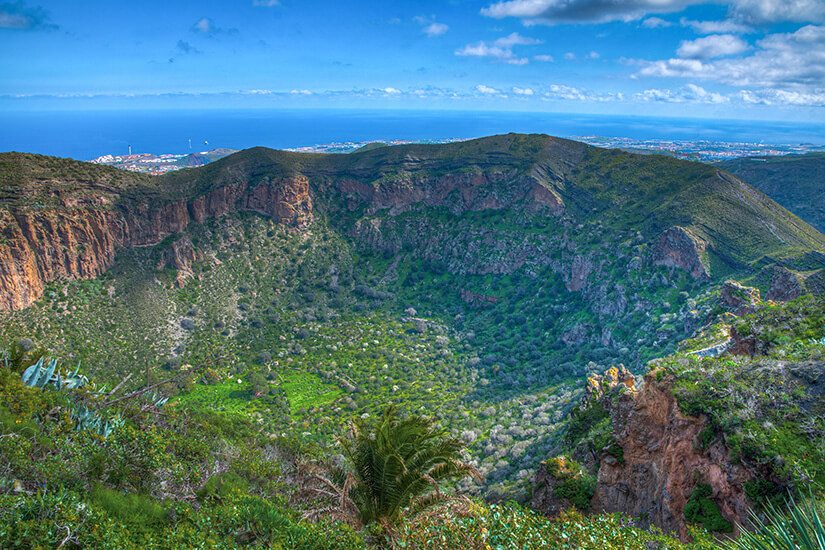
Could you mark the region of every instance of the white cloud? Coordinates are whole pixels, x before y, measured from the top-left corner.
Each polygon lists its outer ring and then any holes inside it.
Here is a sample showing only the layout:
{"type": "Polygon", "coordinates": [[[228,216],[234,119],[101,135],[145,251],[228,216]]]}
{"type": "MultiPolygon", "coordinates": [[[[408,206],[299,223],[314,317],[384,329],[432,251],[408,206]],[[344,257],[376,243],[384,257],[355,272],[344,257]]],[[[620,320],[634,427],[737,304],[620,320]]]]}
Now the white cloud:
{"type": "Polygon", "coordinates": [[[482,84],[480,84],[475,87],[475,89],[477,92],[488,95],[500,95],[501,93],[499,90],[482,84]]]}
{"type": "Polygon", "coordinates": [[[416,16],[412,19],[421,25],[422,25],[422,32],[429,37],[436,37],[445,34],[449,29],[448,25],[436,22],[434,16],[416,16]]]}
{"type": "Polygon", "coordinates": [[[739,54],[750,48],[746,42],[739,38],[729,34],[724,35],[712,35],[691,41],[682,41],[677,51],[677,55],[682,58],[701,59],[708,59],[739,54]]]}
{"type": "Polygon", "coordinates": [[[193,30],[204,33],[211,33],[214,29],[214,24],[212,20],[208,17],[204,17],[199,20],[193,25],[193,30]]]}
{"type": "Polygon", "coordinates": [[[679,23],[685,27],[689,27],[699,34],[746,34],[754,32],[753,28],[749,26],[733,20],[728,19],[720,21],[695,21],[682,18],[679,23]]]}
{"type": "Polygon", "coordinates": [[[512,90],[513,93],[520,96],[533,96],[534,92],[531,88],[527,88],[513,87],[512,90]]]}
{"type": "Polygon", "coordinates": [[[821,107],[825,107],[825,89],[809,93],[803,92],[773,89],[764,89],[760,90],[742,90],[735,96],[746,104],[779,105],[812,106],[821,107]]]}
{"type": "Polygon", "coordinates": [[[309,90],[305,89],[300,90],[294,89],[290,91],[290,94],[297,95],[313,95],[311,94],[314,93],[309,90]]]}
{"type": "Polygon", "coordinates": [[[567,60],[574,60],[576,59],[576,55],[575,54],[571,52],[568,52],[564,54],[564,58],[567,60]]]}
{"type": "Polygon", "coordinates": [[[747,22],[756,23],[769,23],[785,21],[802,22],[825,22],[825,1],[821,0],[734,0],[731,10],[732,14],[747,22]]]}
{"type": "Polygon", "coordinates": [[[280,6],[281,2],[278,0],[253,0],[253,6],[270,7],[280,6]]]}
{"type": "Polygon", "coordinates": [[[586,57],[589,59],[593,59],[595,60],[600,58],[601,57],[599,53],[594,51],[589,52],[586,57]]]}
{"type": "Polygon", "coordinates": [[[442,35],[446,33],[449,27],[445,24],[434,22],[424,27],[423,31],[426,35],[430,37],[434,37],[442,35]]]}
{"type": "Polygon", "coordinates": [[[234,35],[238,33],[237,28],[223,28],[216,26],[213,20],[208,17],[202,17],[191,28],[192,32],[200,33],[208,35],[213,38],[219,35],[234,35]]]}
{"type": "Polygon", "coordinates": [[[380,90],[389,95],[394,95],[401,94],[401,91],[396,88],[392,87],[385,87],[387,88],[383,88],[380,90]]]}
{"type": "Polygon", "coordinates": [[[769,35],[756,43],[756,51],[750,56],[704,61],[697,59],[671,59],[647,62],[636,76],[673,77],[719,81],[730,85],[785,89],[809,93],[822,88],[825,81],[825,26],[808,25],[792,33],[780,33],[769,35]]]}
{"type": "Polygon", "coordinates": [[[553,62],[554,60],[553,56],[545,54],[541,54],[539,55],[535,55],[533,58],[534,60],[542,62],[553,62]]]}
{"type": "Polygon", "coordinates": [[[693,84],[689,84],[675,91],[668,89],[649,89],[634,95],[634,100],[643,102],[692,103],[722,104],[731,102],[729,97],[718,93],[706,91],[704,88],[693,84]]]}
{"type": "Polygon", "coordinates": [[[473,44],[469,44],[455,51],[455,55],[461,56],[490,57],[495,59],[500,62],[517,65],[523,65],[529,63],[529,59],[525,57],[519,57],[511,50],[515,46],[541,44],[542,40],[522,36],[515,32],[507,36],[495,40],[491,42],[481,41],[473,44]]]}
{"type": "Polygon", "coordinates": [[[548,101],[562,100],[567,101],[606,102],[621,100],[623,99],[622,93],[612,94],[614,93],[601,94],[574,87],[565,85],[551,84],[542,95],[542,99],[548,101]]]}
{"type": "Polygon", "coordinates": [[[631,21],[640,19],[651,13],[661,14],[681,11],[691,5],[704,3],[708,0],[625,0],[621,1],[611,0],[508,0],[495,3],[480,11],[483,15],[495,18],[515,17],[525,19],[531,22],[549,24],[586,22],[597,23],[612,21],[631,21]]]}
{"type": "Polygon", "coordinates": [[[646,28],[664,28],[672,26],[672,23],[658,17],[649,17],[642,22],[642,26],[646,28]]]}
{"type": "Polygon", "coordinates": [[[769,23],[785,21],[802,22],[825,22],[825,0],[557,0],[503,0],[493,3],[480,11],[483,15],[499,19],[509,17],[521,18],[528,24],[599,23],[614,21],[622,21],[627,22],[642,19],[649,15],[681,12],[688,7],[694,5],[714,3],[726,3],[729,7],[729,15],[736,19],[749,23],[769,23]]]}

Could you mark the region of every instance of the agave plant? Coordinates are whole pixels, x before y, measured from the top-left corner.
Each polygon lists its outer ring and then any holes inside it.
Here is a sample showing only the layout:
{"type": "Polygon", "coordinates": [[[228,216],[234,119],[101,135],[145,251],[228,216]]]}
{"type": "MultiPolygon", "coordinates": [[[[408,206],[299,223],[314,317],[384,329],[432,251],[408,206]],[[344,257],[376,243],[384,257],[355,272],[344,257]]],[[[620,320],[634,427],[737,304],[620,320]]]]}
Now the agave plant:
{"type": "Polygon", "coordinates": [[[61,376],[58,367],[58,361],[53,358],[46,363],[46,357],[41,357],[35,364],[28,367],[24,372],[22,376],[22,380],[25,384],[42,389],[48,385],[52,385],[59,390],[64,388],[71,389],[83,387],[87,384],[88,380],[85,376],[79,374],[80,362],[74,372],[70,373],[65,376],[61,376]]]}
{"type": "Polygon", "coordinates": [[[107,437],[115,430],[123,425],[123,421],[118,417],[110,419],[103,418],[100,413],[81,404],[77,404],[72,411],[71,417],[75,424],[75,431],[82,431],[87,430],[97,434],[102,437],[107,437]]]}
{"type": "Polygon", "coordinates": [[[789,504],[787,514],[781,513],[771,505],[767,511],[767,524],[752,513],[751,520],[756,528],[754,531],[743,531],[739,539],[726,545],[726,550],[825,550],[825,527],[822,516],[812,498],[806,502],[798,503],[792,500],[789,504]]]}
{"type": "MultiPolygon", "coordinates": [[[[49,386],[59,390],[65,389],[70,390],[87,386],[89,380],[83,375],[79,374],[80,363],[74,371],[62,377],[58,368],[58,360],[52,359],[47,362],[43,356],[37,362],[26,369],[22,376],[23,382],[29,386],[44,389],[49,386]]],[[[74,422],[76,431],[89,430],[103,437],[107,437],[124,423],[117,417],[108,420],[102,416],[99,411],[87,407],[83,404],[76,402],[71,412],[71,418],[74,422]]],[[[153,406],[158,407],[164,404],[167,399],[153,394],[152,399],[153,406]]],[[[102,390],[96,391],[99,395],[102,390]]]]}

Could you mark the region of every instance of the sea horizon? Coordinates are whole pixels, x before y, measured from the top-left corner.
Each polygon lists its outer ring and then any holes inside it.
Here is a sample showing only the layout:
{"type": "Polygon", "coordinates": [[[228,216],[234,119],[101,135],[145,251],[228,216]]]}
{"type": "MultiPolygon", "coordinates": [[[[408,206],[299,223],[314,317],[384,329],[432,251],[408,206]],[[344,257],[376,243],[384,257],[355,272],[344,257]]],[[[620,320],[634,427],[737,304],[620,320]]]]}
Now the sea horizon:
{"type": "Polygon", "coordinates": [[[469,139],[504,133],[542,133],[565,138],[596,136],[642,140],[705,141],[786,145],[791,144],[825,145],[825,124],[755,120],[683,118],[656,116],[584,114],[514,111],[396,110],[362,109],[202,109],[180,110],[159,109],[155,110],[128,110],[12,111],[0,112],[0,152],[16,151],[90,160],[107,154],[126,155],[130,146],[133,153],[182,154],[218,148],[242,149],[258,146],[285,149],[332,143],[407,140],[469,139]]]}

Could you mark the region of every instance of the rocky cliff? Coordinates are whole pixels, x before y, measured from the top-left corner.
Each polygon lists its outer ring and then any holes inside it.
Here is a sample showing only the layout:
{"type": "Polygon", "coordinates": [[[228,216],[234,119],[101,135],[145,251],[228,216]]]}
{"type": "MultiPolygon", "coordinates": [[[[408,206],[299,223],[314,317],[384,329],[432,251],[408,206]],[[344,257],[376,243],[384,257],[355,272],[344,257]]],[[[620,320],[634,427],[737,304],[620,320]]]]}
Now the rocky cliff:
{"type": "MultiPolygon", "coordinates": [[[[239,211],[257,212],[288,226],[304,231],[318,212],[362,246],[394,254],[403,249],[416,249],[429,261],[445,264],[452,274],[509,274],[523,268],[533,275],[548,267],[563,278],[567,291],[581,293],[590,301],[606,299],[613,314],[624,314],[627,296],[605,296],[626,275],[615,272],[653,266],[687,271],[697,281],[714,280],[713,265],[729,272],[780,265],[815,272],[825,266],[825,238],[746,184],[711,167],[657,156],[639,156],[617,151],[606,151],[548,136],[511,134],[452,144],[387,147],[345,155],[308,155],[257,148],[234,154],[206,166],[154,178],[131,176],[111,168],[34,155],[0,154],[0,235],[0,309],[19,309],[33,303],[51,280],[97,277],[112,265],[118,248],[153,245],[198,223],[239,211]]],[[[795,292],[793,280],[780,275],[782,295],[795,292]]],[[[599,328],[599,339],[611,341],[599,328]]]]}
{"type": "Polygon", "coordinates": [[[658,371],[654,370],[646,375],[641,389],[620,392],[611,412],[611,420],[617,444],[623,451],[621,460],[606,452],[600,458],[592,509],[599,512],[619,512],[641,518],[643,523],[656,525],[665,531],[676,533],[684,539],[688,535],[685,508],[697,484],[704,483],[712,488],[711,500],[718,506],[722,518],[733,523],[746,524],[749,504],[743,486],[752,477],[747,470],[730,462],[728,450],[720,440],[704,449],[698,436],[706,427],[705,418],[686,417],[679,409],[672,393],[672,380],[667,375],[660,379],[658,371]]]}
{"type": "MultiPolygon", "coordinates": [[[[634,377],[624,367],[610,369],[602,376],[596,375],[589,378],[580,411],[592,420],[594,411],[603,412],[606,432],[588,441],[579,442],[574,454],[595,477],[589,509],[597,513],[622,513],[638,519],[642,525],[654,525],[685,540],[688,536],[685,508],[699,484],[708,484],[711,489],[710,499],[717,507],[722,518],[732,523],[747,524],[749,503],[744,490],[744,484],[754,478],[743,466],[732,464],[729,459],[729,451],[720,440],[704,446],[700,436],[707,426],[706,417],[688,417],[680,411],[673,393],[673,375],[654,369],[645,376],[643,384],[637,385],[634,377]]],[[[570,504],[569,500],[558,497],[559,478],[552,470],[552,459],[538,467],[534,483],[533,508],[554,516],[570,504]]]]}
{"type": "MultiPolygon", "coordinates": [[[[6,202],[0,216],[0,309],[22,309],[38,299],[49,282],[60,279],[83,279],[99,277],[113,264],[117,250],[124,247],[155,245],[170,236],[182,233],[192,221],[199,222],[239,210],[261,212],[288,226],[305,227],[311,219],[312,207],[307,179],[300,177],[283,178],[254,185],[247,180],[241,179],[188,200],[136,195],[131,189],[99,189],[90,197],[90,185],[79,185],[67,176],[63,182],[58,176],[45,180],[36,176],[51,159],[35,155],[17,156],[6,153],[0,161],[0,169],[15,174],[16,200],[6,202]],[[35,200],[39,195],[55,199],[43,201],[35,200]]],[[[188,239],[175,242],[169,263],[182,271],[181,281],[191,274],[186,272],[194,254],[188,239]]],[[[103,167],[83,166],[94,177],[104,178],[110,171],[103,167]]]]}

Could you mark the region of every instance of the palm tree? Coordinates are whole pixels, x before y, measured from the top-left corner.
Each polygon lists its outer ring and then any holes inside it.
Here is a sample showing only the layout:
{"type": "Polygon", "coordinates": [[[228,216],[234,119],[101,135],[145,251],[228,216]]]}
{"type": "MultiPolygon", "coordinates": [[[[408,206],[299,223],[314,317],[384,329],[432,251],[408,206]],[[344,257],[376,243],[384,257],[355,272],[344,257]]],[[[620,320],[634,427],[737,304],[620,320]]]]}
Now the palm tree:
{"type": "Polygon", "coordinates": [[[375,426],[351,424],[350,439],[339,439],[352,468],[341,487],[317,476],[340,498],[341,511],[355,516],[360,524],[380,531],[391,540],[394,526],[403,514],[415,514],[451,498],[440,491],[439,483],[471,475],[480,479],[478,471],[472,466],[460,460],[460,452],[463,446],[460,440],[447,436],[446,430],[436,428],[432,419],[416,416],[400,419],[394,406],[389,406],[375,426]]]}

